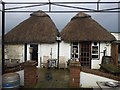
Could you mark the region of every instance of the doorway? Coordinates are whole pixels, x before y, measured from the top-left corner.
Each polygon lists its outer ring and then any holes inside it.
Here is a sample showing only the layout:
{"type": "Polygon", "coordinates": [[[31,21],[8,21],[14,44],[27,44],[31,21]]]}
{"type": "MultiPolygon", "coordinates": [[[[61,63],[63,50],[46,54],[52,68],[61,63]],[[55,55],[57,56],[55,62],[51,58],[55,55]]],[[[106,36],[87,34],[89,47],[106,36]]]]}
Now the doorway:
{"type": "Polygon", "coordinates": [[[89,68],[91,67],[91,42],[84,42],[80,43],[80,60],[81,66],[83,66],[89,68]]]}
{"type": "Polygon", "coordinates": [[[38,44],[30,44],[30,46],[32,49],[31,59],[37,62],[38,64],[38,44]]]}

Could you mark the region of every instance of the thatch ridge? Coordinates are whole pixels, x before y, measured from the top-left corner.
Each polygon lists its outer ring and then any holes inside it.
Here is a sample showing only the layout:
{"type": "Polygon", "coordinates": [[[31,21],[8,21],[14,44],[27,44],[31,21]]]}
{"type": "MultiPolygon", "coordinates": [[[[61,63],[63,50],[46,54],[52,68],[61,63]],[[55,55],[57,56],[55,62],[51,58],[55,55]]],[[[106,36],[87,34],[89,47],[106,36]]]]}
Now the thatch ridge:
{"type": "Polygon", "coordinates": [[[36,11],[29,15],[31,16],[44,17],[48,16],[48,17],[50,16],[43,11],[41,10],[37,11],[36,11]]]}
{"type": "Polygon", "coordinates": [[[82,12],[80,12],[76,14],[71,20],[79,18],[87,18],[91,17],[91,16],[82,12]]]}
{"type": "Polygon", "coordinates": [[[91,16],[80,12],[78,14],[74,16],[71,20],[65,27],[61,32],[61,37],[63,41],[68,42],[74,42],[89,41],[111,41],[115,40],[115,37],[103,27],[101,25],[91,18],[91,16]]]}
{"type": "Polygon", "coordinates": [[[20,23],[20,24],[15,27],[5,35],[5,43],[19,44],[30,43],[52,43],[56,42],[56,36],[58,35],[58,31],[55,25],[49,16],[42,11],[36,11],[38,12],[33,12],[35,13],[31,14],[31,17],[30,17],[24,21],[20,23]]]}

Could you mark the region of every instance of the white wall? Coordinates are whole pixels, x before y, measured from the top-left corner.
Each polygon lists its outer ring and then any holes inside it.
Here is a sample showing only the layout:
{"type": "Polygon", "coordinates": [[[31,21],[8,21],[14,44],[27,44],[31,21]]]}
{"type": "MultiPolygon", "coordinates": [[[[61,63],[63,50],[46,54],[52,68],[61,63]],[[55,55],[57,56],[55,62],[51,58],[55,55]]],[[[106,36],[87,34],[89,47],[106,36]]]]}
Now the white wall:
{"type": "Polygon", "coordinates": [[[39,44],[38,49],[38,68],[40,65],[40,58],[42,62],[43,60],[43,56],[49,56],[50,59],[51,57],[51,55],[50,54],[52,50],[52,58],[57,59],[58,51],[58,43],[54,43],[52,44],[39,44]]]}
{"type": "MultiPolygon", "coordinates": [[[[58,47],[57,49],[58,45],[57,43],[52,43],[54,44],[38,44],[38,67],[40,67],[40,60],[43,61],[43,56],[49,56],[50,59],[51,57],[50,55],[51,51],[52,50],[52,58],[53,58],[57,59],[57,55],[58,51],[57,53],[58,47]]],[[[27,60],[30,60],[30,55],[29,50],[30,44],[28,44],[27,47],[27,60]]]]}
{"type": "MultiPolygon", "coordinates": [[[[43,56],[49,56],[51,58],[50,54],[51,52],[51,48],[52,50],[52,58],[53,58],[57,59],[58,51],[58,43],[56,42],[57,43],[49,44],[38,44],[38,67],[40,67],[40,59],[41,61],[43,60],[43,56]]],[[[24,45],[6,45],[5,48],[5,58],[8,59],[6,58],[11,59],[20,59],[20,62],[24,62],[24,45]]],[[[103,54],[103,50],[106,48],[107,48],[107,52],[106,55],[110,56],[111,54],[111,44],[109,43],[100,43],[100,56],[98,60],[91,60],[91,68],[94,69],[99,69],[100,67],[99,65],[101,62],[103,54]]],[[[71,48],[70,43],[66,43],[62,41],[60,44],[60,50],[59,48],[60,52],[59,55],[61,56],[65,56],[65,60],[68,61],[70,59],[71,55],[70,56],[71,48]]],[[[30,55],[29,50],[30,44],[28,44],[27,47],[27,60],[30,60],[30,55]]]]}
{"type": "Polygon", "coordinates": [[[106,50],[106,56],[111,56],[111,44],[109,43],[103,43],[105,42],[102,43],[101,41],[100,46],[100,52],[99,56],[100,54],[99,59],[92,59],[91,62],[91,69],[99,69],[100,67],[99,63],[100,65],[102,60],[103,54],[103,49],[104,51],[106,47],[107,52],[106,50]]]}
{"type": "Polygon", "coordinates": [[[116,81],[105,77],[104,77],[96,75],[83,72],[80,72],[80,86],[86,88],[97,88],[98,86],[96,82],[101,81],[107,82],[110,81],[116,81]]]}
{"type": "Polygon", "coordinates": [[[120,33],[110,33],[118,40],[120,40],[120,33]]]}
{"type": "Polygon", "coordinates": [[[20,77],[20,86],[24,86],[24,70],[19,71],[15,72],[18,73],[20,77]]]}
{"type": "Polygon", "coordinates": [[[24,62],[24,45],[5,45],[5,59],[20,59],[20,62],[24,62]]]}
{"type": "Polygon", "coordinates": [[[42,56],[47,56],[51,57],[50,53],[52,52],[52,58],[57,58],[57,55],[58,51],[57,53],[58,49],[57,47],[58,47],[57,43],[53,44],[41,44],[40,46],[41,48],[40,49],[42,58],[44,57],[42,56]]]}
{"type": "Polygon", "coordinates": [[[30,53],[29,52],[30,44],[27,44],[27,60],[30,60],[30,53]]]}
{"type": "Polygon", "coordinates": [[[62,41],[60,44],[60,56],[65,56],[66,61],[68,61],[70,59],[71,55],[70,56],[71,50],[71,48],[70,43],[66,43],[62,41]]]}
{"type": "MultiPolygon", "coordinates": [[[[101,62],[103,55],[103,49],[104,51],[106,47],[107,52],[106,50],[106,55],[109,56],[111,56],[111,44],[110,43],[102,42],[100,43],[99,52],[99,58],[97,59],[92,59],[91,62],[91,69],[99,69],[100,67],[99,63],[100,65],[101,63],[101,62]]],[[[70,59],[71,55],[70,56],[71,48],[70,43],[66,43],[62,41],[60,44],[60,56],[65,56],[67,62],[68,59],[70,59]]],[[[91,46],[91,48],[92,48],[92,47],[91,46]]]]}

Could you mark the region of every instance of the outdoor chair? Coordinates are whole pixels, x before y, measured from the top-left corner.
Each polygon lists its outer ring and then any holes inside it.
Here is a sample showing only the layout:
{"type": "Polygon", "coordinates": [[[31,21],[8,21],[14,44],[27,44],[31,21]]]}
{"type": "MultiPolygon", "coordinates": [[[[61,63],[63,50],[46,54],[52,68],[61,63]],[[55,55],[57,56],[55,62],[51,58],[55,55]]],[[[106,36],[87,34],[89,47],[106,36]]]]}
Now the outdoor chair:
{"type": "Polygon", "coordinates": [[[109,73],[114,74],[120,74],[120,67],[119,67],[116,65],[115,64],[113,58],[110,56],[103,56],[102,59],[102,63],[100,65],[100,70],[102,70],[109,73]]]}
{"type": "Polygon", "coordinates": [[[64,68],[66,68],[65,56],[60,56],[59,59],[59,69],[62,68],[66,69],[64,68]]]}
{"type": "Polygon", "coordinates": [[[42,60],[41,65],[43,68],[48,66],[48,62],[49,56],[43,56],[43,62],[42,60]]]}

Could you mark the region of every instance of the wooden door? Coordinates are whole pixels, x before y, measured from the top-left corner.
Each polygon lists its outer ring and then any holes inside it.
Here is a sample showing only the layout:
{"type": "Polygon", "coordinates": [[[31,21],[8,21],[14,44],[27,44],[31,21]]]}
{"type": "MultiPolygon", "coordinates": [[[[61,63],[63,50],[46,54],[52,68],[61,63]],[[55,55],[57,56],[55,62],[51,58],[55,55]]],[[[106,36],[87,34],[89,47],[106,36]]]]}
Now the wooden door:
{"type": "Polygon", "coordinates": [[[80,43],[80,60],[81,66],[83,66],[89,68],[91,67],[91,42],[84,42],[80,43]]]}

